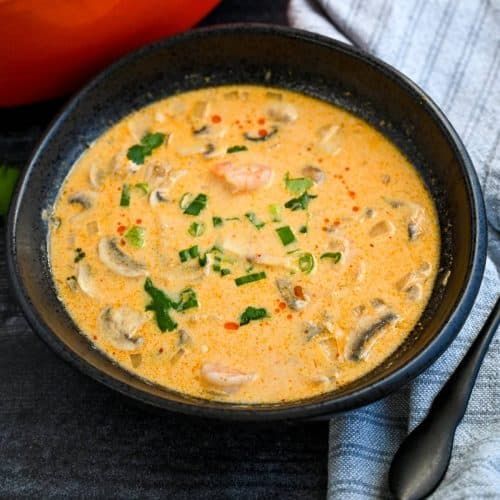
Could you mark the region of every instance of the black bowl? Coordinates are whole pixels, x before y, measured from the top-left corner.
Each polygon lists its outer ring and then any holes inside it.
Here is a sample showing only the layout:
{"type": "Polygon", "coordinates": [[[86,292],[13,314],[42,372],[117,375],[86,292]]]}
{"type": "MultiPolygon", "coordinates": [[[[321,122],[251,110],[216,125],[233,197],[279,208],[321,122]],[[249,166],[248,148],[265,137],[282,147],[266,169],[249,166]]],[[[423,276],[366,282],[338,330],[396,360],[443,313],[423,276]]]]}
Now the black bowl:
{"type": "Polygon", "coordinates": [[[72,99],[52,125],[38,147],[25,171],[10,213],[8,233],[8,266],[14,290],[28,320],[37,332],[56,352],[83,372],[110,387],[139,401],[162,408],[205,416],[253,420],[324,416],[363,405],[378,399],[401,386],[424,370],[444,351],[459,331],[471,309],[482,278],[486,252],[486,228],[484,206],[477,178],[464,146],[446,118],[429,97],[403,75],[375,58],[354,48],[317,35],[280,27],[252,25],[231,25],[191,32],[148,46],[125,57],[103,72],[72,99]],[[43,210],[53,205],[60,185],[74,162],[90,143],[109,127],[133,110],[177,92],[215,84],[254,83],[287,88],[320,98],[340,106],[365,119],[392,140],[407,156],[421,173],[438,207],[442,238],[441,269],[430,301],[418,324],[403,345],[376,369],[360,379],[331,393],[284,404],[244,405],[205,401],[149,384],[131,375],[95,350],[77,328],[58,299],[50,273],[47,254],[47,224],[41,216],[43,210]],[[443,279],[451,271],[446,286],[443,279]]]}

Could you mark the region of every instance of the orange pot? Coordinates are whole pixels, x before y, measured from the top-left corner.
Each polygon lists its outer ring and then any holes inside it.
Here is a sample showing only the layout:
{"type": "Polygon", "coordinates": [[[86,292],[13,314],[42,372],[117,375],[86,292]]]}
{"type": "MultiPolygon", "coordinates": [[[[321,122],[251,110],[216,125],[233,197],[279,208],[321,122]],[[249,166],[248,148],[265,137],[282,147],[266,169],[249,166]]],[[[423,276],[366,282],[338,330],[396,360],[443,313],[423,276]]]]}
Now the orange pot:
{"type": "Polygon", "coordinates": [[[0,106],[11,106],[28,103],[65,94],[75,89],[94,73],[119,56],[146,43],[187,29],[195,24],[217,4],[220,0],[0,0],[0,18],[2,29],[0,40],[0,106]]]}

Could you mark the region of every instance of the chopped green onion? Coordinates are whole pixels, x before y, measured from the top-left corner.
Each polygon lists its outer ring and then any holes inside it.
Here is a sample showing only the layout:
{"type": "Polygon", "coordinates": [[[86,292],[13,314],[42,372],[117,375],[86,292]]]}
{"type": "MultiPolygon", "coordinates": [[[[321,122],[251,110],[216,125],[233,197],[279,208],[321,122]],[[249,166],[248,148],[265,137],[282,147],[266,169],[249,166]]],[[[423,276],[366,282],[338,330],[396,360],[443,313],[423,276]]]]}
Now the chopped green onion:
{"type": "Polygon", "coordinates": [[[14,167],[6,166],[1,165],[0,168],[0,215],[7,215],[9,206],[18,178],[20,174],[20,170],[14,167]]]}
{"type": "Polygon", "coordinates": [[[301,195],[306,191],[313,186],[313,181],[309,178],[300,178],[290,179],[288,171],[285,177],[285,184],[287,188],[292,194],[301,195]]]}
{"type": "Polygon", "coordinates": [[[330,258],[335,262],[333,263],[338,263],[341,259],[342,255],[340,252],[326,252],[328,253],[323,253],[320,257],[320,259],[329,258],[330,258]]]}
{"type": "Polygon", "coordinates": [[[248,149],[246,146],[242,145],[237,145],[230,147],[227,149],[227,153],[232,154],[230,153],[235,153],[245,151],[249,150],[248,149]]]}
{"type": "Polygon", "coordinates": [[[144,288],[146,292],[152,299],[150,303],[145,307],[146,311],[152,311],[155,313],[155,317],[158,327],[162,332],[175,330],[178,324],[169,316],[169,310],[176,307],[176,304],[161,290],[155,287],[149,277],[145,281],[144,288]]]}
{"type": "Polygon", "coordinates": [[[297,198],[294,198],[285,203],[285,207],[293,211],[302,210],[306,210],[308,207],[310,200],[311,200],[317,197],[317,195],[311,195],[305,191],[302,195],[297,198]]]}
{"type": "Polygon", "coordinates": [[[193,196],[191,193],[184,193],[181,198],[179,202],[179,207],[184,210],[185,209],[188,207],[193,196]]]}
{"type": "Polygon", "coordinates": [[[305,253],[300,256],[298,260],[298,264],[299,268],[303,273],[308,274],[314,269],[315,265],[315,260],[312,254],[310,253],[305,253]]]}
{"type": "Polygon", "coordinates": [[[191,236],[196,237],[201,236],[205,231],[205,224],[202,222],[193,222],[190,226],[188,230],[188,231],[191,236]]]}
{"type": "Polygon", "coordinates": [[[207,194],[200,193],[194,198],[184,210],[184,214],[197,216],[206,207],[207,201],[207,194]]]}
{"type": "Polygon", "coordinates": [[[230,218],[225,218],[226,221],[240,221],[240,218],[238,217],[228,217],[230,218]]]}
{"type": "Polygon", "coordinates": [[[146,157],[151,155],[154,149],[158,148],[163,143],[165,138],[165,134],[161,133],[148,133],[143,136],[140,144],[137,144],[130,147],[127,152],[127,158],[133,162],[137,164],[143,164],[146,157]]]}
{"type": "Polygon", "coordinates": [[[85,252],[83,252],[81,248],[77,248],[76,247],[75,252],[74,262],[77,263],[83,259],[86,255],[85,252]]]}
{"type": "Polygon", "coordinates": [[[296,241],[295,235],[293,233],[290,227],[288,226],[282,226],[284,227],[277,228],[276,231],[283,245],[286,246],[296,241]]]}
{"type": "Polygon", "coordinates": [[[198,304],[197,297],[195,292],[192,288],[188,288],[180,291],[180,298],[179,302],[175,306],[176,311],[184,311],[188,309],[198,307],[199,303],[198,304]]]}
{"type": "Polygon", "coordinates": [[[140,190],[145,194],[148,194],[149,190],[149,184],[145,182],[140,182],[142,183],[137,183],[133,186],[136,188],[140,190]]]}
{"type": "Polygon", "coordinates": [[[196,245],[189,248],[179,251],[179,257],[181,261],[181,262],[185,262],[191,259],[199,256],[199,250],[197,245],[196,245]]]}
{"type": "Polygon", "coordinates": [[[257,272],[259,273],[247,274],[247,275],[236,278],[235,281],[236,285],[239,286],[257,281],[261,280],[266,278],[266,273],[264,272],[257,272]]]}
{"type": "Polygon", "coordinates": [[[226,275],[231,273],[230,269],[225,268],[221,268],[220,271],[220,273],[222,277],[226,275]]]}
{"type": "Polygon", "coordinates": [[[307,225],[304,225],[300,227],[299,230],[300,233],[305,234],[308,232],[308,228],[307,225]]]}
{"type": "Polygon", "coordinates": [[[215,216],[212,218],[213,227],[218,227],[223,225],[223,220],[221,217],[215,216]]]}
{"type": "Polygon", "coordinates": [[[256,228],[260,230],[261,228],[265,226],[265,223],[259,220],[254,212],[249,212],[245,214],[245,216],[256,228]]]}
{"type": "Polygon", "coordinates": [[[252,321],[259,320],[270,316],[265,308],[257,308],[250,306],[240,315],[240,326],[246,325],[252,321]]]}
{"type": "Polygon", "coordinates": [[[124,237],[131,245],[136,248],[142,248],[145,243],[145,236],[146,232],[144,228],[137,226],[133,226],[125,233],[124,237]]]}
{"type": "Polygon", "coordinates": [[[129,184],[123,184],[122,189],[120,200],[120,206],[124,207],[128,207],[130,204],[130,188],[129,184]]]}
{"type": "Polygon", "coordinates": [[[281,220],[281,207],[277,204],[272,204],[268,206],[271,217],[271,218],[273,222],[280,222],[281,220]]]}

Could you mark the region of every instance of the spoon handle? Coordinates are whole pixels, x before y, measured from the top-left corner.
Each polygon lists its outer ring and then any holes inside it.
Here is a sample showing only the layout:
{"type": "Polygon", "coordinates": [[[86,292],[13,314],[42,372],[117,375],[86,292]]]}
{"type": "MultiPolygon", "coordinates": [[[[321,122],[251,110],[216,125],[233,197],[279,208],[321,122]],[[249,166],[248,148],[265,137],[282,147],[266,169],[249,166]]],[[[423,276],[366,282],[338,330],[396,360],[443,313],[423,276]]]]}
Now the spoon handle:
{"type": "Polygon", "coordinates": [[[392,492],[398,499],[411,500],[423,498],[432,492],[438,485],[446,472],[450,459],[455,431],[465,412],[479,369],[492,339],[500,323],[500,297],[496,303],[485,324],[457,368],[435,398],[426,418],[407,436],[394,456],[389,473],[389,485],[392,492]]]}

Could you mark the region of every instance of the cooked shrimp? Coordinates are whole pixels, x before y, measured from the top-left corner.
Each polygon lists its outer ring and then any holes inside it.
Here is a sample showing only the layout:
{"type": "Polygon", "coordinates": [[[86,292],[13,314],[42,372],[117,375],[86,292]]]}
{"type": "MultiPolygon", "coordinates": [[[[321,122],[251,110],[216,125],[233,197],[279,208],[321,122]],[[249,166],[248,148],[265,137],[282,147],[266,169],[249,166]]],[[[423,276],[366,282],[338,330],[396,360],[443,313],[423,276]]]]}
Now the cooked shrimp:
{"type": "Polygon", "coordinates": [[[264,165],[254,163],[241,165],[235,165],[230,162],[224,162],[218,164],[213,167],[212,171],[216,176],[224,179],[233,189],[233,193],[241,192],[252,191],[270,184],[273,174],[271,167],[264,165]]]}

